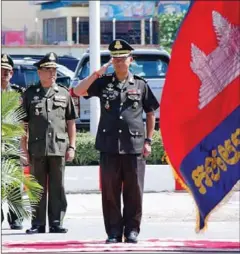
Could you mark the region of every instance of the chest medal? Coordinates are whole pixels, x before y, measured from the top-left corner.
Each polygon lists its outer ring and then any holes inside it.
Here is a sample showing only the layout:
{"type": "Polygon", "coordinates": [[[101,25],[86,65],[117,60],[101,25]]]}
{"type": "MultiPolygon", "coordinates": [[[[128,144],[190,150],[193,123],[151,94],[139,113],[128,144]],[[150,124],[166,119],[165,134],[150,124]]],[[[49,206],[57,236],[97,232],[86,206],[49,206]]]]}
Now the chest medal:
{"type": "Polygon", "coordinates": [[[108,99],[105,104],[105,108],[107,111],[110,107],[108,99]]]}
{"type": "Polygon", "coordinates": [[[135,101],[132,106],[133,109],[136,109],[138,106],[138,102],[135,101]]]}

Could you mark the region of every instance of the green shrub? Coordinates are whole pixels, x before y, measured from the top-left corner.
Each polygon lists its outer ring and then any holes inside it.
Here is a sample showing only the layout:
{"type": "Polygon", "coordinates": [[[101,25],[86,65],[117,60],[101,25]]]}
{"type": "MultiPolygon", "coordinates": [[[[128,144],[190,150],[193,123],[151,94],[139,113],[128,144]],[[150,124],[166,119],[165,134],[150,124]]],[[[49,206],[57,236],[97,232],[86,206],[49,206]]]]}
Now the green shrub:
{"type": "Polygon", "coordinates": [[[94,137],[89,133],[91,132],[87,132],[83,133],[77,133],[76,148],[75,158],[71,164],[72,165],[98,165],[99,163],[99,153],[95,148],[95,137],[94,137]]]}
{"type": "MultiPolygon", "coordinates": [[[[99,165],[99,153],[95,148],[95,137],[93,137],[89,132],[85,132],[83,133],[77,133],[76,151],[75,158],[72,163],[68,163],[68,165],[80,166],[85,165],[99,165]]],[[[161,164],[166,163],[163,161],[164,155],[164,149],[162,143],[162,139],[161,139],[159,131],[155,131],[153,136],[152,149],[152,154],[147,159],[147,164],[161,164]]]]}

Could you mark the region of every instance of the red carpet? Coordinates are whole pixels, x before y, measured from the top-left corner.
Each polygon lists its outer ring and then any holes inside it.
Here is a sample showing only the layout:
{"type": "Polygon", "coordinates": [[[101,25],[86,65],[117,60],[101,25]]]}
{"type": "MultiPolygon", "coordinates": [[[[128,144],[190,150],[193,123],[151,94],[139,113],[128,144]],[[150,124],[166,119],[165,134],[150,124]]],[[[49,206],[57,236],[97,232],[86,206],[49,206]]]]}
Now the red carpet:
{"type": "Polygon", "coordinates": [[[58,241],[40,242],[42,241],[36,242],[8,243],[3,243],[3,253],[12,252],[18,253],[25,252],[36,252],[57,251],[62,252],[66,251],[87,252],[112,252],[135,251],[139,252],[160,251],[205,251],[203,252],[212,251],[227,251],[229,250],[239,252],[240,250],[240,242],[232,241],[217,241],[195,240],[186,240],[188,241],[180,240],[151,239],[149,240],[143,240],[136,244],[131,244],[121,243],[108,245],[101,241],[94,240],[90,241],[64,241],[60,242],[58,241]]]}

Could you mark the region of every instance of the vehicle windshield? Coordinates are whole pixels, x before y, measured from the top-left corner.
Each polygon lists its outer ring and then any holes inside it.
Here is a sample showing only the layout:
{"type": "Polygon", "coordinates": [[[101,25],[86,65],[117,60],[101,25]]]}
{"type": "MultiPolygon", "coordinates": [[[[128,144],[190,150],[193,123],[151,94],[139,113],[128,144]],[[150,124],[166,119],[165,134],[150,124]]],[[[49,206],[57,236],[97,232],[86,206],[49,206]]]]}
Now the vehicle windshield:
{"type": "MultiPolygon", "coordinates": [[[[156,78],[165,78],[169,61],[167,57],[159,55],[135,55],[137,56],[133,56],[133,61],[130,67],[130,71],[134,74],[143,77],[147,79],[156,78]]],[[[83,79],[87,77],[90,73],[90,66],[89,59],[86,59],[82,67],[79,71],[78,75],[77,75],[79,79],[83,79]]],[[[108,62],[110,58],[106,56],[103,56],[101,60],[101,65],[102,65],[108,62]]],[[[107,71],[107,73],[113,73],[114,71],[113,67],[114,66],[110,65],[107,71]]]]}
{"type": "Polygon", "coordinates": [[[66,67],[62,65],[58,65],[58,70],[57,71],[63,75],[61,76],[66,76],[71,78],[72,80],[74,77],[74,72],[69,69],[66,67]]]}

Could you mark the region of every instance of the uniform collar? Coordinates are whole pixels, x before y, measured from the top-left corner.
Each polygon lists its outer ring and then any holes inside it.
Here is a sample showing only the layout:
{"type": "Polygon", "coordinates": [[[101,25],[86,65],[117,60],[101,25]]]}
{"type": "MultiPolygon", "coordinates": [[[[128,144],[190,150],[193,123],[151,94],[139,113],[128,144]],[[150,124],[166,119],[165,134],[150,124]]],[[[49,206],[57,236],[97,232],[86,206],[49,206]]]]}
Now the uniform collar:
{"type": "MultiPolygon", "coordinates": [[[[128,79],[127,77],[126,83],[129,83],[134,84],[134,77],[132,73],[130,71],[128,74],[128,79]]],[[[118,83],[121,81],[118,81],[117,77],[115,71],[112,77],[112,83],[118,83]]]]}
{"type": "Polygon", "coordinates": [[[55,83],[50,87],[49,88],[49,92],[48,90],[47,95],[44,90],[44,89],[39,82],[39,86],[36,86],[36,91],[37,93],[42,92],[44,95],[44,97],[50,97],[54,95],[55,93],[59,92],[59,88],[57,84],[55,83]]]}

